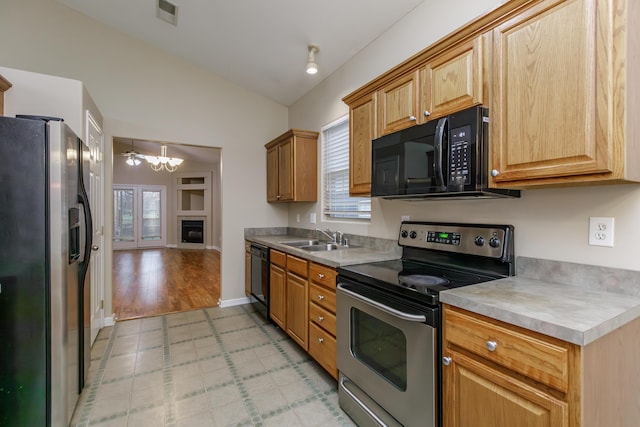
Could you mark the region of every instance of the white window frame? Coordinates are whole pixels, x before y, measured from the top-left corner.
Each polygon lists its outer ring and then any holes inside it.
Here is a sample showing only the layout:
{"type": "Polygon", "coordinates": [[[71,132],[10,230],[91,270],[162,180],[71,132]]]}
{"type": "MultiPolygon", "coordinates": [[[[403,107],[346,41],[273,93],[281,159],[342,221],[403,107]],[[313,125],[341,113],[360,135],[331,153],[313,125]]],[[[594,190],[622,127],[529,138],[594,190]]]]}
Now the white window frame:
{"type": "Polygon", "coordinates": [[[325,220],[336,221],[361,222],[370,222],[371,216],[371,197],[352,197],[348,195],[349,187],[349,117],[348,114],[326,125],[321,128],[321,169],[322,173],[321,178],[322,185],[321,198],[321,202],[322,215],[325,220]],[[343,167],[346,154],[346,169],[341,169],[337,171],[342,179],[342,190],[346,190],[346,201],[352,202],[352,206],[342,206],[348,209],[336,209],[336,206],[331,206],[330,196],[331,190],[329,180],[329,168],[327,165],[327,132],[341,125],[346,125],[347,129],[346,134],[346,152],[341,152],[341,162],[343,167]],[[360,207],[368,207],[368,210],[359,210],[360,207]]]}

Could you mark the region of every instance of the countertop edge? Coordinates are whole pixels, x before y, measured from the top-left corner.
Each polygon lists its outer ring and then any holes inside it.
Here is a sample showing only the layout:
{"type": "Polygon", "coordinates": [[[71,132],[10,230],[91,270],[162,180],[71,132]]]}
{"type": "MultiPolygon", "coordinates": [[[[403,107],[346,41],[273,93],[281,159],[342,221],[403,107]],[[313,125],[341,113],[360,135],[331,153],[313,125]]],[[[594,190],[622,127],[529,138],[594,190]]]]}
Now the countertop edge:
{"type": "MultiPolygon", "coordinates": [[[[585,346],[593,342],[620,327],[640,317],[640,303],[627,309],[623,309],[619,314],[603,320],[593,326],[582,329],[568,326],[523,313],[516,308],[512,309],[505,307],[498,302],[490,303],[476,299],[471,295],[462,295],[455,289],[440,293],[440,302],[460,308],[497,320],[578,345],[585,346]]],[[[498,284],[500,280],[495,281],[463,288],[462,289],[494,283],[498,284]]],[[[608,294],[618,298],[622,295],[602,292],[603,295],[608,294]]],[[[557,286],[567,286],[567,289],[578,289],[574,286],[562,285],[557,286]]],[[[514,281],[515,276],[505,280],[514,281]]],[[[536,282],[535,280],[524,278],[526,280],[536,282]]],[[[585,312],[585,317],[590,313],[585,312]]],[[[638,299],[630,296],[629,298],[638,299]]]]}

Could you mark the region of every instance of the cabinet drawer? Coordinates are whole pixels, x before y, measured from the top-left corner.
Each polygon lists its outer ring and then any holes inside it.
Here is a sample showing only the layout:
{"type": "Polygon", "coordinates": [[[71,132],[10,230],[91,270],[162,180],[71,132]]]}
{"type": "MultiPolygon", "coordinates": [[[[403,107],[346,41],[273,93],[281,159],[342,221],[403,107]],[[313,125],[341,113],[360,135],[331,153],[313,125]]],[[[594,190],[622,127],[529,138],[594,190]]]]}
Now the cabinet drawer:
{"type": "Polygon", "coordinates": [[[334,337],[319,327],[314,322],[309,322],[309,354],[326,370],[337,380],[336,340],[334,337]]]}
{"type": "Polygon", "coordinates": [[[308,262],[305,260],[291,255],[287,255],[287,271],[295,274],[301,277],[306,278],[308,274],[308,262]]]}
{"type": "Polygon", "coordinates": [[[534,333],[528,334],[525,330],[471,313],[467,314],[445,308],[444,313],[444,335],[447,348],[453,344],[527,377],[566,393],[568,388],[569,372],[570,344],[534,333]]]}
{"type": "Polygon", "coordinates": [[[335,313],[336,309],[336,296],[335,291],[330,290],[321,286],[319,286],[313,283],[309,283],[309,300],[317,304],[330,312],[335,313]]]}
{"type": "Polygon", "coordinates": [[[336,315],[318,305],[314,302],[309,302],[309,320],[315,323],[331,334],[335,336],[336,334],[336,315]]]}
{"type": "Polygon", "coordinates": [[[336,286],[336,273],[335,269],[315,263],[311,263],[309,269],[309,279],[317,284],[322,285],[335,290],[336,286]]]}
{"type": "Polygon", "coordinates": [[[286,254],[282,252],[272,249],[270,251],[270,263],[273,264],[277,265],[283,268],[287,267],[286,266],[286,254]]]}

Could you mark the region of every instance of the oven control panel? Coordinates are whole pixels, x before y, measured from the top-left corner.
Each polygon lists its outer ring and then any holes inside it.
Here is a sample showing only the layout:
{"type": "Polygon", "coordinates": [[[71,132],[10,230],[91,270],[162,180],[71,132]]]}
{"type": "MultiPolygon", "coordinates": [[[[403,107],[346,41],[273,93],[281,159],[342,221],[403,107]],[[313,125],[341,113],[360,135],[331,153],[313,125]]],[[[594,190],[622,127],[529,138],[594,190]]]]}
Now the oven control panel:
{"type": "Polygon", "coordinates": [[[401,224],[398,242],[401,246],[450,252],[504,259],[511,259],[513,255],[513,227],[509,225],[496,225],[424,222],[406,221],[401,224]]]}

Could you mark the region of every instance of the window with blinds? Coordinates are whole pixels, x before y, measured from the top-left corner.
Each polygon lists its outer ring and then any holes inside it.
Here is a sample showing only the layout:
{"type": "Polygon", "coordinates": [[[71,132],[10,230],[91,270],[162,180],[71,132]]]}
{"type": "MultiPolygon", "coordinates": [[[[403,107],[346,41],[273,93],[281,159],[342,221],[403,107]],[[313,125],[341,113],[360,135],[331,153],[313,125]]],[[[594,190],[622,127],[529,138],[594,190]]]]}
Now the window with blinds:
{"type": "Polygon", "coordinates": [[[344,219],[371,219],[371,201],[369,197],[349,197],[349,126],[348,115],[334,122],[328,125],[322,129],[322,146],[323,150],[322,161],[323,188],[322,201],[323,216],[344,219]]]}

